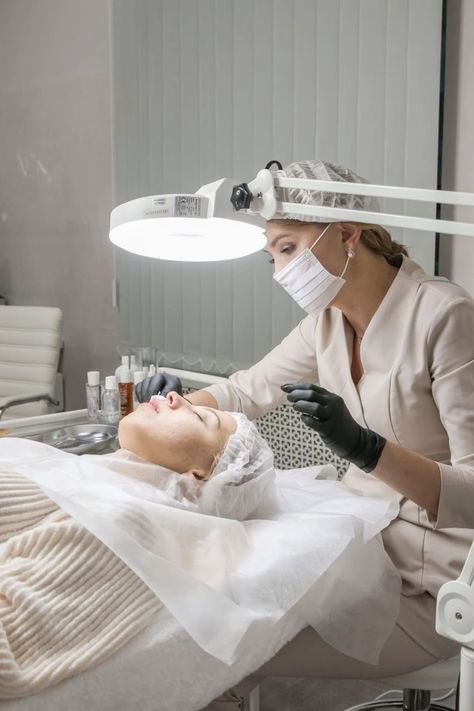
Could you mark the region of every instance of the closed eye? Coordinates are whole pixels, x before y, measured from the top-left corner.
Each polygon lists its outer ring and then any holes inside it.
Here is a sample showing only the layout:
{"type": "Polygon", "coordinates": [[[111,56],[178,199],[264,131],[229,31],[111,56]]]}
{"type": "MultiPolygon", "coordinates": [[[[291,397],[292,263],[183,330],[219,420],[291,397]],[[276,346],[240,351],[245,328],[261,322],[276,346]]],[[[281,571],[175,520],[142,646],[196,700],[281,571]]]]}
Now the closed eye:
{"type": "MultiPolygon", "coordinates": [[[[204,409],[208,412],[212,413],[212,414],[215,418],[217,422],[217,427],[221,429],[222,425],[220,418],[215,409],[207,407],[201,406],[204,409]]],[[[193,410],[194,414],[196,414],[204,425],[207,427],[208,425],[207,417],[206,420],[202,418],[196,410],[193,410]]],[[[184,399],[191,404],[192,404],[184,395],[183,398],[184,399]]]]}
{"type": "MultiPolygon", "coordinates": [[[[193,409],[193,412],[199,419],[203,424],[206,424],[204,419],[200,416],[197,410],[193,409]]],[[[187,401],[188,403],[192,405],[192,403],[184,396],[183,395],[183,399],[187,401]]]]}

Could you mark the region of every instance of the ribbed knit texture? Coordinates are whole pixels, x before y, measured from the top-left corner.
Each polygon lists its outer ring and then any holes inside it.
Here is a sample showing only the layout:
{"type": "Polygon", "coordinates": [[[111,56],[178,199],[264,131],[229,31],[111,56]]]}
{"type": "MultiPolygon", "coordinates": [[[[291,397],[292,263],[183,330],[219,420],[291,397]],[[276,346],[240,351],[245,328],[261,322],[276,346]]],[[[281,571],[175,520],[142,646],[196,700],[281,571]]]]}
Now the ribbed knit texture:
{"type": "Polygon", "coordinates": [[[162,605],[144,583],[107,547],[55,504],[31,481],[19,475],[0,473],[0,700],[29,695],[98,664],[115,652],[145,627],[162,605]]]}

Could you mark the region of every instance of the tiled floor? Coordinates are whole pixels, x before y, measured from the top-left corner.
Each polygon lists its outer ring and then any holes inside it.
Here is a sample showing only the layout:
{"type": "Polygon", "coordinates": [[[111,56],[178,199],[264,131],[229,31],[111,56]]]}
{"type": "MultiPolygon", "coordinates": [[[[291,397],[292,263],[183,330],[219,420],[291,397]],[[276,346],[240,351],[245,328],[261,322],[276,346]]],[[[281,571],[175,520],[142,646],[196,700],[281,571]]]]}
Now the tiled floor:
{"type": "MultiPolygon", "coordinates": [[[[334,680],[311,680],[291,678],[269,678],[264,680],[260,686],[260,711],[343,711],[350,706],[374,699],[377,695],[389,690],[386,686],[370,681],[334,680]]],[[[454,708],[454,702],[452,698],[442,702],[449,707],[454,708]]],[[[441,696],[443,692],[440,692],[437,696],[441,696]]]]}

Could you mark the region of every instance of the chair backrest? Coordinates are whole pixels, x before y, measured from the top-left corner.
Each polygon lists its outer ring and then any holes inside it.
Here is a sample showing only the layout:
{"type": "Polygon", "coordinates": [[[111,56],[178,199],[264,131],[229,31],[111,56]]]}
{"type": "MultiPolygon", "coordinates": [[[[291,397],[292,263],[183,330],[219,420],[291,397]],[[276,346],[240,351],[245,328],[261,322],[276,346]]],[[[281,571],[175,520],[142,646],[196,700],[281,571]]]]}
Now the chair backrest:
{"type": "Polygon", "coordinates": [[[276,468],[284,470],[316,465],[332,464],[338,471],[339,479],[343,476],[348,466],[347,461],[342,460],[329,449],[325,445],[318,434],[304,424],[299,413],[294,410],[292,406],[287,403],[282,403],[278,407],[255,420],[255,424],[272,449],[276,468]]]}
{"type": "MultiPolygon", "coordinates": [[[[62,313],[60,309],[51,307],[19,306],[0,306],[0,398],[25,395],[33,391],[43,390],[53,396],[62,340],[62,313]]],[[[48,405],[42,401],[9,408],[2,419],[42,414],[48,412],[48,405]]]]}

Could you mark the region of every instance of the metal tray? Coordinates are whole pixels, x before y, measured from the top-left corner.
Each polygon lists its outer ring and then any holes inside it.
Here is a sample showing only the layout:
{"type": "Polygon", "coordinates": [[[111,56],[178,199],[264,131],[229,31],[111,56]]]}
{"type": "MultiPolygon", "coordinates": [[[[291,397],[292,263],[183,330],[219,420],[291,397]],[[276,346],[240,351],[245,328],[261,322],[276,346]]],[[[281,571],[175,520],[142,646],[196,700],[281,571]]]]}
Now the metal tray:
{"type": "Polygon", "coordinates": [[[117,434],[117,427],[113,425],[89,423],[84,423],[53,429],[28,437],[28,439],[32,439],[55,447],[64,451],[77,454],[96,453],[105,449],[111,445],[117,434]]]}

